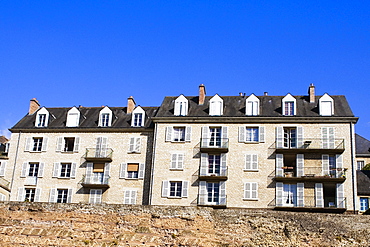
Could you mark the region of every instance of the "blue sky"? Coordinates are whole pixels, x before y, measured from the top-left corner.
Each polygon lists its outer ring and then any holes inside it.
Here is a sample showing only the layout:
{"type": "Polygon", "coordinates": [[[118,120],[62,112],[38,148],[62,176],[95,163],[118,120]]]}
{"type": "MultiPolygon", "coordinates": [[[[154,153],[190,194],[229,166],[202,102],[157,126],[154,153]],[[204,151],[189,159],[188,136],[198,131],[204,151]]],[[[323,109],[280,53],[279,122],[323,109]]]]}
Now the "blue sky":
{"type": "Polygon", "coordinates": [[[51,107],[92,106],[126,106],[128,96],[133,95],[137,104],[144,106],[159,106],[164,96],[197,95],[199,84],[205,83],[207,95],[236,95],[240,92],[261,95],[266,91],[271,95],[284,95],[289,92],[295,95],[306,95],[310,82],[315,84],[317,94],[346,95],[354,114],[360,118],[356,128],[357,133],[370,140],[370,84],[370,1],[217,1],[139,1],[14,1],[0,1],[0,75],[1,91],[0,124],[1,134],[10,135],[6,130],[12,126],[27,113],[30,99],[36,97],[43,106],[51,107]]]}

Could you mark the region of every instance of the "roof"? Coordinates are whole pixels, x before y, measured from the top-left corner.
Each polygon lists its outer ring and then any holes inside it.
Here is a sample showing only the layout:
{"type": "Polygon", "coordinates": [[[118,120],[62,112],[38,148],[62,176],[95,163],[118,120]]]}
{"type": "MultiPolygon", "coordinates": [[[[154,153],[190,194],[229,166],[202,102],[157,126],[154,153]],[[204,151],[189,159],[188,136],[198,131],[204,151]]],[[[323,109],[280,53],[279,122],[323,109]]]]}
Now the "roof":
{"type": "MultiPolygon", "coordinates": [[[[260,117],[282,117],[282,99],[286,96],[256,96],[260,101],[260,117]]],[[[245,117],[246,99],[250,96],[221,96],[224,103],[224,109],[222,117],[245,117]]],[[[293,96],[296,100],[296,106],[297,112],[295,116],[302,117],[320,117],[318,107],[320,96],[315,96],[315,103],[309,103],[309,96],[293,96]]],[[[194,117],[205,117],[209,116],[209,100],[214,96],[207,96],[203,105],[198,105],[199,96],[187,96],[189,104],[187,116],[194,117]]],[[[340,95],[338,96],[331,96],[334,101],[334,117],[354,117],[345,96],[340,95]]],[[[174,97],[165,97],[156,116],[157,117],[170,117],[174,116],[174,102],[178,96],[174,97]]]]}
{"type": "Polygon", "coordinates": [[[4,136],[0,136],[0,143],[3,144],[7,143],[9,140],[4,136]]]}
{"type": "Polygon", "coordinates": [[[368,170],[358,170],[356,176],[357,174],[357,194],[360,195],[370,195],[370,171],[368,170]]]}
{"type": "Polygon", "coordinates": [[[356,151],[356,155],[369,155],[370,157],[370,141],[363,137],[357,134],[355,135],[356,151]]]}
{"type": "MultiPolygon", "coordinates": [[[[76,129],[87,129],[96,128],[103,129],[128,128],[138,128],[136,127],[131,127],[131,122],[132,114],[126,114],[127,107],[108,107],[112,110],[113,116],[112,125],[109,127],[98,127],[99,113],[104,107],[79,107],[80,115],[80,122],[79,127],[66,127],[67,113],[72,107],[64,108],[45,108],[49,111],[50,115],[48,126],[44,128],[35,127],[35,121],[37,114],[37,112],[31,115],[27,115],[20,120],[17,124],[10,129],[12,131],[28,129],[28,130],[35,129],[69,129],[67,130],[76,129]]],[[[159,107],[142,107],[146,114],[144,128],[152,128],[153,126],[151,119],[156,113],[159,107]]]]}

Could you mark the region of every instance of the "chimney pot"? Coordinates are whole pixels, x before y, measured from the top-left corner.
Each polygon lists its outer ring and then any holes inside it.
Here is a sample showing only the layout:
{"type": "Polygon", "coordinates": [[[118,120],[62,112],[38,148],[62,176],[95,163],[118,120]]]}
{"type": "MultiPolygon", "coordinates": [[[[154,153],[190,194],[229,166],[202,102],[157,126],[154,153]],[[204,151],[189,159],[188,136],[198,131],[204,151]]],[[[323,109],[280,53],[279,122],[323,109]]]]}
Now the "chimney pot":
{"type": "Polygon", "coordinates": [[[311,83],[308,90],[309,97],[309,101],[310,103],[314,103],[315,101],[315,87],[313,83],[311,83]]]}
{"type": "Polygon", "coordinates": [[[268,92],[264,92],[264,96],[268,96],[268,92]]]}
{"type": "Polygon", "coordinates": [[[39,109],[40,105],[36,98],[32,98],[30,101],[29,110],[28,114],[31,115],[33,114],[39,109]]]}
{"type": "Polygon", "coordinates": [[[133,97],[134,96],[130,96],[128,99],[127,106],[127,114],[132,113],[132,112],[134,109],[136,105],[135,101],[133,97]]]}
{"type": "Polygon", "coordinates": [[[204,84],[201,84],[199,87],[199,100],[198,104],[201,105],[203,105],[205,101],[206,92],[204,84]]]}
{"type": "Polygon", "coordinates": [[[243,96],[243,93],[241,92],[240,91],[239,96],[243,96]]]}

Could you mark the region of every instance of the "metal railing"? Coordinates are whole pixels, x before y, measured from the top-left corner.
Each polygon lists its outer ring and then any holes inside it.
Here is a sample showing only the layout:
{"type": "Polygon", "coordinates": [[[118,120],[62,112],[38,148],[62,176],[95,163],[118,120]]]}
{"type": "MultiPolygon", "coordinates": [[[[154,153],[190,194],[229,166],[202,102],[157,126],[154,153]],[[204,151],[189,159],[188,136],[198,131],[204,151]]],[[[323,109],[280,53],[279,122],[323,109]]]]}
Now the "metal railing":
{"type": "Polygon", "coordinates": [[[279,207],[306,208],[331,208],[335,209],[336,208],[340,209],[347,208],[347,204],[346,197],[337,197],[339,198],[331,197],[326,197],[319,199],[313,196],[305,196],[301,197],[295,196],[284,196],[280,198],[275,198],[273,202],[270,202],[269,206],[279,207]]]}
{"type": "Polygon", "coordinates": [[[202,177],[208,176],[215,177],[227,177],[228,175],[228,167],[221,167],[218,169],[213,170],[215,171],[210,171],[208,165],[207,167],[203,167],[201,166],[199,170],[199,176],[202,177]]]}
{"type": "Polygon", "coordinates": [[[302,140],[298,140],[298,138],[294,139],[291,139],[287,141],[285,141],[285,143],[283,138],[280,142],[277,141],[273,143],[270,147],[270,149],[308,149],[306,150],[313,149],[336,149],[341,150],[345,148],[344,143],[344,139],[333,139],[311,138],[306,138],[302,140]]]}
{"type": "Polygon", "coordinates": [[[10,191],[10,187],[8,186],[10,186],[10,182],[3,178],[0,178],[0,186],[4,188],[5,189],[10,191]]]}
{"type": "Polygon", "coordinates": [[[228,149],[229,145],[229,138],[201,138],[200,145],[201,148],[212,149],[212,148],[219,149],[228,149]]]}
{"type": "Polygon", "coordinates": [[[280,170],[275,170],[275,177],[292,177],[296,178],[305,177],[313,177],[320,178],[318,177],[327,178],[345,178],[346,174],[347,168],[336,168],[330,169],[326,172],[323,172],[323,168],[321,167],[304,167],[300,170],[295,167],[282,167],[282,169],[280,170]]]}
{"type": "Polygon", "coordinates": [[[107,185],[109,184],[109,180],[110,176],[105,175],[100,175],[100,173],[97,174],[88,175],[84,175],[82,181],[83,184],[92,185],[107,185]]]}
{"type": "Polygon", "coordinates": [[[92,148],[88,148],[86,149],[85,158],[106,158],[111,159],[113,154],[113,150],[110,148],[104,148],[100,149],[92,148]]]}
{"type": "Polygon", "coordinates": [[[227,197],[226,195],[222,196],[221,195],[217,196],[209,197],[209,195],[207,194],[199,194],[198,196],[198,200],[197,204],[203,206],[226,206],[227,202],[227,197]]]}

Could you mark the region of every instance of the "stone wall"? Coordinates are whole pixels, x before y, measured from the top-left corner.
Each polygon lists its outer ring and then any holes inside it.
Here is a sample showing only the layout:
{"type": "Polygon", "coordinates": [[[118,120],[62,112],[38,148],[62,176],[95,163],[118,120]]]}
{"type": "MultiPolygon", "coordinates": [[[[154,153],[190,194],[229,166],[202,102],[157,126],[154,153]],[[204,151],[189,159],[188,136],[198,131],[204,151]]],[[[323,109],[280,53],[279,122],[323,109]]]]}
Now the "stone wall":
{"type": "Polygon", "coordinates": [[[85,204],[20,203],[16,202],[5,202],[0,204],[0,246],[213,246],[370,246],[370,232],[369,228],[370,216],[345,214],[345,215],[311,213],[299,213],[252,209],[218,209],[194,207],[164,206],[95,205],[85,204]]]}

